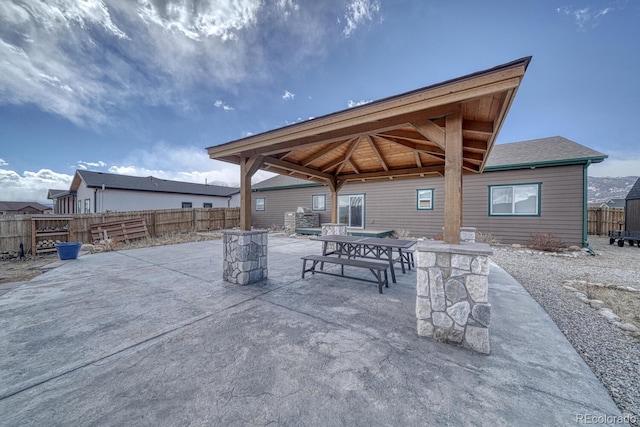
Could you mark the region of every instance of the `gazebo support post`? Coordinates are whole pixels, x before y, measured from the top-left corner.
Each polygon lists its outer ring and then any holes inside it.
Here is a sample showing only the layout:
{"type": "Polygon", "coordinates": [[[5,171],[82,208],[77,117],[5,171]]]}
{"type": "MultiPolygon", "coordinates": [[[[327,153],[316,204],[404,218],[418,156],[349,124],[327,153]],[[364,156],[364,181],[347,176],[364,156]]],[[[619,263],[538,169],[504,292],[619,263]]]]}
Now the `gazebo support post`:
{"type": "Polygon", "coordinates": [[[262,156],[255,156],[251,157],[242,157],[240,161],[241,184],[240,193],[240,230],[223,230],[223,279],[229,282],[244,285],[258,282],[268,277],[267,256],[268,234],[267,230],[252,230],[251,223],[251,208],[252,204],[251,193],[251,178],[262,164],[262,156]]]}
{"type": "Polygon", "coordinates": [[[462,228],[462,163],[463,155],[462,116],[459,110],[445,117],[445,193],[444,208],[445,212],[444,241],[426,241],[419,244],[417,251],[417,293],[416,304],[417,332],[419,336],[429,337],[457,344],[485,354],[490,352],[489,330],[491,307],[488,298],[489,255],[493,253],[489,245],[475,243],[475,228],[462,228]]]}
{"type": "Polygon", "coordinates": [[[443,237],[444,243],[455,244],[460,244],[460,229],[462,225],[462,161],[463,157],[462,116],[460,110],[445,117],[445,170],[444,174],[445,188],[444,211],[445,216],[443,237]]]}
{"type": "MultiPolygon", "coordinates": [[[[338,194],[344,183],[334,179],[329,180],[328,185],[331,191],[331,202],[332,206],[331,211],[331,223],[325,223],[321,224],[321,235],[346,235],[347,224],[338,224],[338,194]]],[[[330,251],[335,249],[335,243],[329,243],[328,248],[330,251]]]]}

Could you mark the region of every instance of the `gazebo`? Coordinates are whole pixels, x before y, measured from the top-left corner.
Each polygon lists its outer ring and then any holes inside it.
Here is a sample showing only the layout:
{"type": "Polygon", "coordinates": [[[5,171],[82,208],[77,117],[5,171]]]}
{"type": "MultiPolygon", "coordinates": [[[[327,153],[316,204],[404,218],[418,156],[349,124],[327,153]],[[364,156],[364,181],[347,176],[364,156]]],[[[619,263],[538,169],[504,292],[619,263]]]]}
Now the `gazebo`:
{"type": "Polygon", "coordinates": [[[259,169],[326,184],[332,191],[332,224],[337,222],[338,193],[345,183],[422,177],[437,175],[444,176],[445,186],[444,210],[446,218],[443,235],[445,245],[459,245],[462,222],[462,174],[481,173],[532,57],[525,57],[496,67],[303,122],[207,148],[210,158],[240,165],[241,187],[240,230],[227,233],[224,256],[226,280],[244,284],[263,279],[267,276],[266,259],[266,231],[251,230],[251,177],[259,169]]]}

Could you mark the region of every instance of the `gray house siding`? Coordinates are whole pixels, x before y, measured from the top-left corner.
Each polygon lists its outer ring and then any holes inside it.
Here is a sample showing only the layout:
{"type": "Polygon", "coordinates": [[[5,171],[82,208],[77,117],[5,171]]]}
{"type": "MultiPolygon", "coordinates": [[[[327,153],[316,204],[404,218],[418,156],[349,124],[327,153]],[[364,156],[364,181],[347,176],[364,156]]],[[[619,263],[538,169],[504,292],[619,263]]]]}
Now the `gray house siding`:
{"type": "MultiPolygon", "coordinates": [[[[578,165],[487,172],[479,175],[465,175],[463,183],[463,225],[476,227],[479,232],[490,233],[505,243],[525,243],[533,232],[552,232],[568,244],[582,245],[583,231],[583,165],[578,165]],[[540,183],[540,216],[489,216],[489,186],[494,185],[540,183]]],[[[444,179],[441,177],[384,181],[377,183],[346,184],[339,195],[365,194],[365,228],[406,230],[414,237],[432,237],[441,233],[444,222],[444,179]],[[433,210],[417,210],[417,189],[433,189],[433,210]]],[[[295,211],[298,206],[311,208],[311,199],[313,194],[326,194],[326,211],[320,212],[321,222],[329,222],[331,215],[331,195],[327,186],[257,191],[253,193],[252,218],[253,227],[266,228],[274,225],[283,226],[284,212],[295,211]],[[255,211],[255,198],[265,198],[265,211],[255,211]]]]}
{"type": "Polygon", "coordinates": [[[312,187],[300,187],[274,190],[256,191],[252,192],[252,226],[256,228],[270,228],[274,226],[282,227],[284,224],[284,216],[285,212],[294,212],[299,207],[312,209],[312,195],[325,195],[326,207],[325,211],[316,211],[320,216],[320,223],[327,223],[331,221],[331,193],[327,186],[314,186],[312,187]],[[263,211],[256,210],[256,200],[260,198],[265,198],[265,203],[263,211]]]}

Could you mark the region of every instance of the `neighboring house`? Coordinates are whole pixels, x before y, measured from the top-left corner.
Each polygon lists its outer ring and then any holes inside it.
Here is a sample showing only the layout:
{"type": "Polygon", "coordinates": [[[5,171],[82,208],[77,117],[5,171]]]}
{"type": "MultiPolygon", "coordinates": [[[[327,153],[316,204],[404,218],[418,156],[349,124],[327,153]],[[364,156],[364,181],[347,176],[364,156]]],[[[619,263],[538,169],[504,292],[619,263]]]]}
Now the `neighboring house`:
{"type": "MultiPolygon", "coordinates": [[[[480,232],[492,234],[504,243],[525,243],[534,232],[553,232],[566,243],[572,245],[586,245],[587,169],[590,164],[603,161],[607,156],[562,137],[561,136],[497,145],[493,149],[482,174],[471,174],[463,176],[463,225],[474,227],[480,232]]],[[[442,234],[444,223],[444,177],[426,177],[417,179],[388,180],[374,183],[347,183],[340,192],[338,200],[340,222],[356,228],[407,230],[412,236],[431,237],[442,234]]],[[[280,175],[254,185],[252,196],[252,225],[257,228],[266,228],[275,225],[283,225],[285,212],[295,211],[298,207],[309,208],[319,213],[321,223],[331,222],[331,191],[324,185],[280,175]]]]}
{"type": "Polygon", "coordinates": [[[239,207],[239,192],[238,188],[166,180],[153,177],[138,177],[82,170],[78,170],[75,174],[69,190],[49,190],[49,198],[53,199],[56,213],[98,213],[112,211],[154,210],[158,209],[218,207],[239,207]]]}
{"type": "Polygon", "coordinates": [[[36,202],[24,202],[4,201],[0,201],[0,215],[30,214],[45,214],[52,213],[52,208],[41,204],[36,202]]]}
{"type": "Polygon", "coordinates": [[[75,212],[76,206],[76,194],[68,190],[50,189],[48,190],[47,199],[53,200],[53,212],[56,214],[70,214],[75,212]]]}
{"type": "Polygon", "coordinates": [[[615,198],[610,198],[608,200],[594,204],[589,204],[591,208],[592,205],[596,207],[607,208],[624,208],[625,206],[625,199],[615,198]]]}
{"type": "Polygon", "coordinates": [[[640,231],[640,178],[639,178],[626,196],[625,201],[625,231],[640,231]]]}

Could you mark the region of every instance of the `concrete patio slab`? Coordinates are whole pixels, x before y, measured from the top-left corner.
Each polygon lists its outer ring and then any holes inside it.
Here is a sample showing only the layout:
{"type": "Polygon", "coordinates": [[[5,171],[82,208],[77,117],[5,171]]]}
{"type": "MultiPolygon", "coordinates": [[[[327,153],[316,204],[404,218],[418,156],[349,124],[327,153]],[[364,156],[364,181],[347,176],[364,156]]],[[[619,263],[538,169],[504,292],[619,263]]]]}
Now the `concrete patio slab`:
{"type": "Polygon", "coordinates": [[[221,241],[210,241],[82,256],[0,295],[0,421],[7,426],[42,425],[533,425],[575,425],[579,414],[616,416],[621,414],[605,390],[544,311],[516,281],[494,264],[490,276],[490,300],[492,304],[491,354],[487,356],[417,336],[415,315],[416,271],[397,275],[399,281],[379,295],[375,284],[320,275],[301,279],[301,255],[320,252],[320,242],[269,236],[269,280],[258,285],[240,286],[222,282],[221,241]]]}

